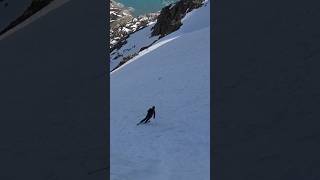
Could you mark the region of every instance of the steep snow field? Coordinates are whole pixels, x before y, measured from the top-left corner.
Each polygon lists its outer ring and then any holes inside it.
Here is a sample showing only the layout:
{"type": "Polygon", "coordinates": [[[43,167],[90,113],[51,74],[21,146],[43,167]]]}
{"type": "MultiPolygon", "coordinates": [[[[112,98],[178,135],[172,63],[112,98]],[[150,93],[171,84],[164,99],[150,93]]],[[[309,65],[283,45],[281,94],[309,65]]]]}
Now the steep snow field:
{"type": "Polygon", "coordinates": [[[210,68],[210,1],[206,1],[206,5],[189,13],[183,20],[183,26],[177,31],[165,37],[116,70],[112,72],[110,81],[111,85],[111,136],[110,140],[111,146],[110,152],[111,164],[111,180],[139,180],[143,179],[154,180],[175,180],[179,179],[190,180],[208,180],[210,176],[210,95],[210,68]],[[156,105],[156,119],[145,125],[136,126],[137,122],[144,118],[147,110],[151,105],[156,105]]]}
{"type": "Polygon", "coordinates": [[[127,43],[124,45],[118,50],[114,50],[110,55],[110,71],[114,69],[123,59],[123,57],[125,57],[139,52],[139,50],[143,47],[149,46],[151,44],[159,38],[158,36],[151,37],[151,32],[152,32],[151,28],[153,27],[155,23],[150,23],[150,25],[133,34],[132,33],[128,39],[127,38],[127,43]],[[117,58],[117,57],[120,53],[122,56],[117,58]]]}

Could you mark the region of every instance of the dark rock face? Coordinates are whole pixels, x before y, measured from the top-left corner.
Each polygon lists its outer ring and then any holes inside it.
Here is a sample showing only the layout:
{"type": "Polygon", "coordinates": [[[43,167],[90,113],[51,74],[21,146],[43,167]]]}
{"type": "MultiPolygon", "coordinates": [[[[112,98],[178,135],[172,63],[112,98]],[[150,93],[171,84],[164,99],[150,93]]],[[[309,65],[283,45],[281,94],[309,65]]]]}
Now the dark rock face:
{"type": "Polygon", "coordinates": [[[160,35],[160,37],[162,37],[175,31],[180,28],[181,24],[182,26],[181,20],[186,14],[194,9],[201,7],[204,0],[182,0],[174,4],[167,6],[162,9],[157,21],[153,29],[152,36],[155,36],[160,35]]]}
{"type": "Polygon", "coordinates": [[[146,27],[150,22],[152,22],[156,21],[157,17],[158,17],[159,13],[151,13],[134,17],[130,11],[125,7],[118,3],[114,1],[111,1],[110,6],[110,50],[111,52],[126,43],[125,41],[129,36],[131,34],[146,27]]]}
{"type": "MultiPolygon", "coordinates": [[[[110,34],[111,39],[110,44],[110,61],[116,63],[120,63],[116,66],[112,66],[111,72],[119,67],[137,55],[142,51],[148,48],[152,45],[159,39],[179,29],[182,24],[181,20],[185,15],[193,10],[202,6],[204,1],[205,0],[182,0],[172,4],[163,8],[160,13],[153,13],[138,17],[133,18],[133,21],[128,21],[125,23],[124,30],[121,26],[117,26],[114,30],[111,27],[110,34]],[[152,25],[151,36],[157,36],[153,42],[147,43],[136,49],[134,48],[137,46],[128,47],[128,49],[121,49],[127,42],[128,37],[132,34],[148,26],[150,22],[154,22],[156,19],[156,23],[152,25]]],[[[144,37],[147,38],[152,38],[150,37],[144,37]]]]}

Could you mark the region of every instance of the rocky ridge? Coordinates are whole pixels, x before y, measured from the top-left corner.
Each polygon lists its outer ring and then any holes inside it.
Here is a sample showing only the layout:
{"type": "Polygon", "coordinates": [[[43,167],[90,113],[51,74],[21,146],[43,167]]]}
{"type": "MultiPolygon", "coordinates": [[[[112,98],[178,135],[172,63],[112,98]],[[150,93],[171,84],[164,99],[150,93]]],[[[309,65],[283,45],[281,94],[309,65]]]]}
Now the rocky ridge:
{"type": "Polygon", "coordinates": [[[182,24],[181,20],[187,13],[192,11],[194,9],[198,8],[202,6],[204,0],[181,0],[177,2],[167,6],[162,9],[160,14],[158,17],[157,22],[153,28],[152,36],[156,36],[160,35],[160,38],[169,34],[179,29],[182,24]]]}
{"type": "MultiPolygon", "coordinates": [[[[115,28],[121,35],[116,36],[111,38],[110,48],[110,72],[116,69],[131,59],[136,56],[142,51],[146,49],[156,42],[159,39],[179,29],[182,24],[181,20],[184,18],[187,13],[202,6],[204,1],[205,0],[182,0],[175,3],[169,5],[163,8],[161,12],[144,21],[139,21],[139,19],[132,18],[133,21],[127,21],[126,25],[121,28],[115,28]],[[148,27],[147,30],[138,31],[143,29],[144,27],[148,27]],[[137,23],[142,26],[139,26],[136,27],[134,23],[137,23]],[[126,27],[131,27],[132,31],[126,27]],[[127,23],[129,22],[134,22],[132,23],[127,23]]],[[[111,28],[111,32],[114,33],[114,32],[111,28]]]]}
{"type": "Polygon", "coordinates": [[[125,7],[120,3],[116,2],[115,0],[111,0],[110,3],[110,48],[112,52],[115,48],[118,48],[123,44],[125,40],[130,34],[135,32],[145,27],[151,22],[155,21],[160,13],[150,13],[145,15],[141,15],[137,17],[134,17],[130,8],[125,7]]]}

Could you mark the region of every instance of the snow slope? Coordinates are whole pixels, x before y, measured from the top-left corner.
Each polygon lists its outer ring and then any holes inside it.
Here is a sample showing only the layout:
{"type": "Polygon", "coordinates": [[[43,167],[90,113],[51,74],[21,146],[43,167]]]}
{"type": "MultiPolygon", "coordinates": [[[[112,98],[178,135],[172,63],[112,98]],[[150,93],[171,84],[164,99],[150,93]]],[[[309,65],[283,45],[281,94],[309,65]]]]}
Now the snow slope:
{"type": "Polygon", "coordinates": [[[154,180],[175,180],[179,179],[192,180],[208,180],[210,176],[210,93],[210,68],[210,1],[206,1],[207,5],[193,11],[184,18],[182,27],[177,31],[163,38],[122,66],[111,73],[110,83],[111,87],[111,139],[110,157],[111,161],[111,180],[139,180],[143,179],[154,180]],[[136,123],[143,119],[148,108],[156,105],[156,119],[149,124],[136,126],[136,123]]]}
{"type": "Polygon", "coordinates": [[[155,22],[153,22],[143,29],[132,34],[126,39],[127,43],[124,45],[118,50],[114,50],[110,55],[110,71],[112,70],[119,65],[119,64],[123,59],[125,57],[138,53],[141,48],[148,46],[158,39],[160,37],[156,36],[151,37],[152,27],[154,26],[155,22]]]}
{"type": "Polygon", "coordinates": [[[106,68],[106,44],[107,38],[104,39],[107,29],[105,1],[71,0],[3,39],[0,40],[0,107],[1,111],[0,116],[0,180],[21,180],[25,179],[40,180],[96,180],[107,179],[107,171],[91,174],[87,173],[97,169],[108,167],[108,116],[107,85],[109,78],[104,75],[106,68]]]}

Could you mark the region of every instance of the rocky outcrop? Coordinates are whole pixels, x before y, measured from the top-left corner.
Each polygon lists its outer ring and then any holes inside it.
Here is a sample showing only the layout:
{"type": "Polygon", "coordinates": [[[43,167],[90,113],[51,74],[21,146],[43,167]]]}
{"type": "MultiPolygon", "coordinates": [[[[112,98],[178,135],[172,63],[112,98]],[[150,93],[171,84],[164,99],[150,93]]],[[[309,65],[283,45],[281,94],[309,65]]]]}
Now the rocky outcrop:
{"type": "Polygon", "coordinates": [[[126,22],[125,26],[118,26],[117,28],[111,29],[111,32],[114,36],[111,37],[110,48],[110,72],[118,68],[136,56],[142,51],[148,48],[155,43],[161,38],[179,29],[182,24],[181,19],[189,12],[203,5],[204,0],[181,0],[181,1],[174,3],[163,8],[160,13],[154,15],[149,19],[147,15],[138,17],[126,22]],[[136,40],[128,40],[129,36],[133,35],[134,33],[138,33],[140,41],[136,40]],[[115,37],[115,31],[120,34],[115,37]],[[143,28],[147,28],[144,31],[143,28]]]}
{"type": "Polygon", "coordinates": [[[160,37],[166,36],[168,34],[175,31],[180,28],[181,24],[182,26],[181,20],[186,14],[194,9],[201,7],[204,0],[182,0],[180,1],[165,7],[162,9],[157,21],[153,29],[152,36],[156,36],[160,35],[160,37]]]}
{"type": "Polygon", "coordinates": [[[137,31],[142,29],[148,25],[149,23],[154,21],[157,19],[158,13],[148,13],[150,14],[142,15],[137,17],[133,17],[131,18],[128,16],[115,21],[111,24],[110,35],[110,49],[111,51],[118,48],[119,47],[126,43],[125,40],[129,35],[137,31]]]}
{"type": "Polygon", "coordinates": [[[129,8],[125,7],[121,4],[113,0],[111,0],[110,3],[110,51],[112,51],[122,46],[122,45],[126,43],[125,39],[132,33],[133,33],[145,27],[151,22],[155,21],[160,13],[150,13],[145,15],[141,15],[135,18],[129,8]]]}
{"type": "Polygon", "coordinates": [[[122,4],[115,1],[116,0],[111,0],[110,3],[110,24],[112,29],[116,24],[122,23],[120,22],[124,21],[129,20],[133,18],[132,12],[127,8],[125,8],[122,4]]]}
{"type": "Polygon", "coordinates": [[[132,13],[121,4],[113,0],[111,0],[110,3],[110,49],[112,49],[117,45],[118,47],[120,43],[119,42],[127,36],[127,34],[125,27],[128,22],[132,21],[133,17],[132,13]]]}

